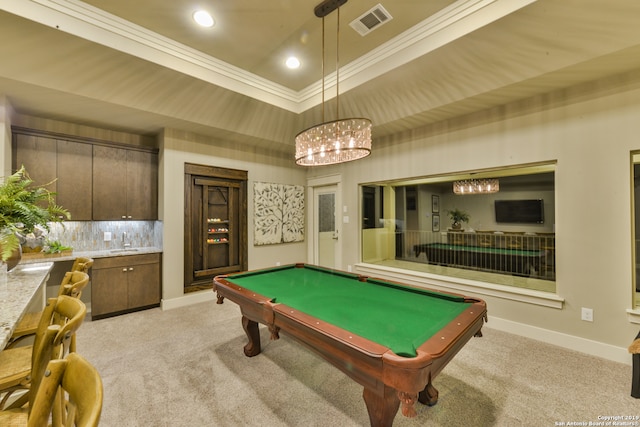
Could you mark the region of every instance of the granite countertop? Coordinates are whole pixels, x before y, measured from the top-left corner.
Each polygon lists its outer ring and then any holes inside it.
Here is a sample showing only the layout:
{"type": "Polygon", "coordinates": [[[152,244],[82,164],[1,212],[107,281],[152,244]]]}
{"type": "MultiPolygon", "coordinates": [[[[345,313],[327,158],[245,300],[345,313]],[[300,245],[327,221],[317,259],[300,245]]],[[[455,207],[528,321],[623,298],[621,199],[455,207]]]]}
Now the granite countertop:
{"type": "Polygon", "coordinates": [[[137,255],[153,253],[162,253],[162,248],[156,247],[138,247],[140,248],[113,249],[90,251],[73,251],[69,253],[53,254],[50,255],[40,254],[35,255],[23,254],[22,260],[20,261],[20,265],[45,262],[52,261],[52,262],[61,261],[74,260],[78,257],[99,258],[137,255]]]}
{"type": "Polygon", "coordinates": [[[16,325],[22,317],[27,308],[39,289],[47,279],[50,271],[53,266],[53,262],[42,262],[42,259],[39,263],[22,264],[18,265],[11,271],[6,274],[6,284],[4,277],[5,272],[0,272],[0,351],[6,346],[16,325]]]}
{"type": "Polygon", "coordinates": [[[139,255],[162,252],[162,248],[154,247],[142,247],[138,248],[117,249],[90,251],[75,251],[56,254],[24,254],[19,264],[11,271],[6,274],[6,284],[3,275],[0,271],[0,351],[6,346],[13,331],[40,287],[46,282],[55,262],[73,260],[78,257],[100,258],[139,255]]]}

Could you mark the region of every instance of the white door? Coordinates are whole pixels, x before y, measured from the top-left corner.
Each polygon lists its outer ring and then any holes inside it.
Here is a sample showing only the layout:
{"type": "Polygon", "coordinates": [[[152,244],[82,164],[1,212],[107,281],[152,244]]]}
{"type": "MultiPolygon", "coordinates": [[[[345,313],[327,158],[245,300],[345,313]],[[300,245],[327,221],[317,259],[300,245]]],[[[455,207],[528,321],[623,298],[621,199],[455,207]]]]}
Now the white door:
{"type": "Polygon", "coordinates": [[[328,185],[330,186],[314,187],[314,225],[315,243],[315,264],[325,267],[340,269],[341,243],[338,203],[337,196],[337,185],[328,185]]]}

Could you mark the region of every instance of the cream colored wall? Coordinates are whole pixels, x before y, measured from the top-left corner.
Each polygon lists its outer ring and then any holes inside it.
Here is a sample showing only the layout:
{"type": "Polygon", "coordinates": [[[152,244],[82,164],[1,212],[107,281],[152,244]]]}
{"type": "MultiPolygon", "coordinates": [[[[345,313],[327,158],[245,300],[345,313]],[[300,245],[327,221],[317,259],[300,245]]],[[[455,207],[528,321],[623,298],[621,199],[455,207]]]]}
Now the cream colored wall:
{"type": "MultiPolygon", "coordinates": [[[[342,174],[344,199],[353,201],[350,212],[358,212],[358,183],[546,161],[557,160],[555,221],[557,237],[557,292],[566,302],[561,310],[485,296],[490,317],[503,320],[502,324],[512,324],[514,330],[540,331],[539,337],[553,335],[556,340],[571,336],[582,338],[583,345],[594,341],[603,348],[609,346],[619,354],[636,336],[639,326],[628,321],[626,310],[632,308],[630,171],[629,166],[630,150],[640,150],[640,72],[585,85],[491,110],[395,136],[393,145],[374,137],[373,153],[368,158],[322,171],[342,174]],[[594,309],[594,322],[581,321],[581,306],[594,309]]],[[[344,266],[352,266],[360,261],[358,220],[343,225],[344,266]]],[[[311,177],[320,171],[310,170],[311,177]]]]}
{"type": "Polygon", "coordinates": [[[101,128],[80,124],[22,114],[16,114],[12,121],[12,125],[27,128],[62,134],[107,141],[136,146],[152,147],[155,148],[158,144],[156,136],[152,135],[143,135],[111,129],[105,127],[101,128]]]}
{"type": "Polygon", "coordinates": [[[11,172],[11,122],[13,114],[12,106],[6,96],[0,94],[0,169],[0,176],[8,176],[11,172]]]}
{"type": "Polygon", "coordinates": [[[390,253],[395,247],[393,241],[395,234],[393,230],[388,227],[376,228],[366,229],[362,231],[362,259],[366,262],[377,262],[383,260],[395,258],[395,253],[390,253]]]}
{"type": "Polygon", "coordinates": [[[184,163],[193,163],[248,171],[248,269],[253,269],[296,262],[306,262],[306,242],[261,246],[253,246],[253,182],[283,183],[306,186],[306,169],[295,166],[291,157],[276,157],[267,149],[244,147],[236,143],[227,143],[209,138],[172,129],[166,129],[161,137],[159,185],[159,214],[163,224],[164,235],[163,262],[163,306],[172,307],[196,301],[200,298],[209,298],[213,296],[212,291],[203,291],[183,298],[184,272],[184,163]]]}
{"type": "MultiPolygon", "coordinates": [[[[277,157],[270,150],[227,143],[170,129],[165,130],[160,142],[160,215],[164,231],[163,282],[163,306],[168,307],[197,301],[200,296],[183,297],[184,162],[197,163],[249,171],[248,212],[249,269],[306,260],[306,243],[254,247],[251,220],[253,212],[252,184],[256,181],[306,185],[306,179],[341,173],[343,205],[352,213],[359,212],[358,184],[383,180],[547,161],[558,161],[556,174],[557,292],[566,302],[561,310],[486,296],[490,317],[519,330],[548,332],[571,341],[573,337],[619,350],[625,349],[637,333],[638,326],[629,322],[625,311],[632,306],[631,222],[629,152],[640,148],[640,76],[638,72],[577,87],[419,129],[386,139],[374,137],[374,151],[370,157],[356,162],[310,170],[296,167],[288,156],[277,157]],[[580,321],[581,306],[594,309],[594,322],[580,321]]],[[[343,269],[360,263],[360,220],[343,224],[343,269]]],[[[10,139],[7,135],[7,101],[3,98],[0,103],[6,110],[0,114],[4,164],[10,163],[10,139]]],[[[213,293],[207,291],[204,297],[211,298],[213,293]]]]}
{"type": "Polygon", "coordinates": [[[502,231],[507,232],[528,232],[549,233],[554,231],[555,221],[555,208],[554,191],[501,191],[495,194],[478,196],[459,196],[451,194],[447,195],[441,195],[440,200],[441,214],[441,229],[445,230],[451,226],[451,219],[447,216],[447,211],[456,208],[466,211],[470,214],[469,222],[462,225],[465,229],[502,231]],[[539,199],[544,199],[544,224],[521,224],[497,223],[495,219],[494,202],[501,199],[539,199]]]}
{"type": "MultiPolygon", "coordinates": [[[[236,143],[230,143],[171,129],[167,129],[157,137],[148,137],[25,115],[11,115],[12,109],[5,97],[0,96],[0,161],[6,164],[6,172],[11,170],[11,124],[60,133],[108,140],[135,145],[159,145],[159,218],[163,225],[163,307],[179,306],[201,300],[203,296],[190,294],[190,298],[184,298],[183,288],[184,278],[184,164],[188,162],[248,171],[248,248],[249,268],[258,268],[296,262],[306,262],[306,242],[263,246],[253,246],[253,181],[306,185],[306,169],[295,166],[290,157],[275,154],[268,148],[247,147],[236,143]]],[[[214,293],[203,291],[205,299],[212,298],[214,293]]]]}

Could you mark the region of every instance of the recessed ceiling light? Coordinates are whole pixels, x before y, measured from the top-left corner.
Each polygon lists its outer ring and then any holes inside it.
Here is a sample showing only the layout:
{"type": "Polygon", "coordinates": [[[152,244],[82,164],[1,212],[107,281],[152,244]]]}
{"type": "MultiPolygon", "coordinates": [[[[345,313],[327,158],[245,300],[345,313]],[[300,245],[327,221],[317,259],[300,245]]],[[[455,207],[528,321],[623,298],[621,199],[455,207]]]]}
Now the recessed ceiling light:
{"type": "Polygon", "coordinates": [[[287,58],[286,62],[285,62],[287,67],[291,69],[296,69],[300,67],[300,62],[298,58],[292,56],[292,57],[287,58]]]}
{"type": "Polygon", "coordinates": [[[201,10],[194,12],[193,17],[195,21],[195,22],[204,27],[212,27],[215,23],[213,18],[208,12],[203,10],[201,10]]]}

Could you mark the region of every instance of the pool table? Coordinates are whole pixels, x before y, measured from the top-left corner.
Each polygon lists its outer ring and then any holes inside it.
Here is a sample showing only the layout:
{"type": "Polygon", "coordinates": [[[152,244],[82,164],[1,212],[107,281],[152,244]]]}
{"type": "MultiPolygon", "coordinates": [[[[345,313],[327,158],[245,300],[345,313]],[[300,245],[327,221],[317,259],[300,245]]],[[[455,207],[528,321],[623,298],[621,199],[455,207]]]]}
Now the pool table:
{"type": "Polygon", "coordinates": [[[527,276],[533,271],[539,271],[546,252],[542,250],[532,250],[509,248],[486,247],[439,243],[414,245],[414,252],[417,258],[422,252],[426,254],[429,263],[463,268],[467,267],[490,271],[500,271],[516,275],[527,276]]]}
{"type": "Polygon", "coordinates": [[[239,305],[242,316],[242,324],[249,341],[244,348],[245,355],[252,358],[261,352],[258,322],[267,325],[273,339],[279,339],[279,333],[283,332],[314,351],[364,387],[363,395],[372,426],[391,426],[401,403],[403,416],[416,416],[414,405],[416,400],[428,405],[435,405],[439,394],[432,383],[434,378],[464,345],[474,336],[481,336],[481,329],[486,318],[486,304],[482,300],[305,264],[294,264],[215,277],[213,287],[219,305],[226,298],[239,305]]]}

